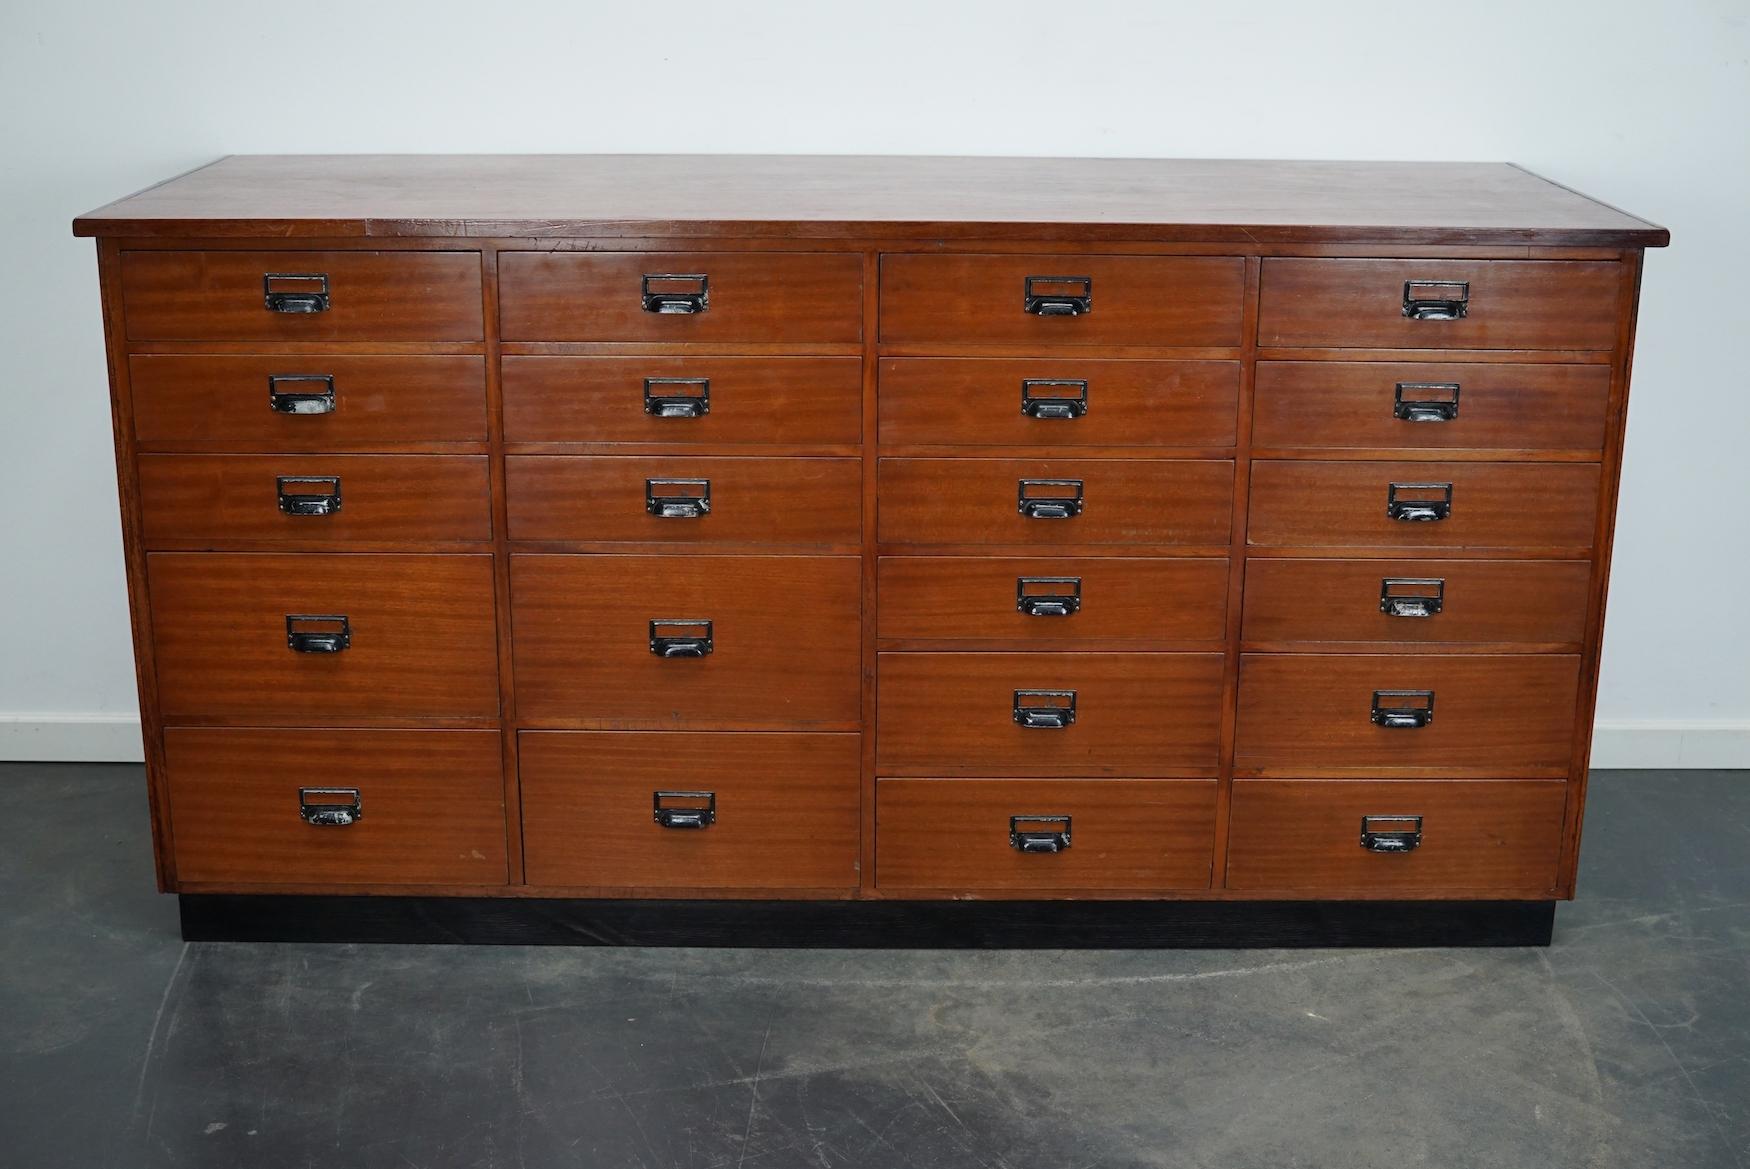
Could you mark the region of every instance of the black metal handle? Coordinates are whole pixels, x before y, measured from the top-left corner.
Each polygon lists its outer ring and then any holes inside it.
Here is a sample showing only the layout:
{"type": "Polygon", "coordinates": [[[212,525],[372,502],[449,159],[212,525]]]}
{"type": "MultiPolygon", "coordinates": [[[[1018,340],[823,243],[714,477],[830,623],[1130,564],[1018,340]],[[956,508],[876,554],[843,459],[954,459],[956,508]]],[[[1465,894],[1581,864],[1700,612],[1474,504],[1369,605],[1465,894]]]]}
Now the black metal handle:
{"type": "Polygon", "coordinates": [[[322,273],[266,273],[263,279],[264,306],[271,312],[305,315],[328,311],[331,306],[328,276],[322,273]]]}
{"type": "Polygon", "coordinates": [[[653,820],[661,826],[670,829],[704,829],[714,824],[716,819],[716,804],[714,791],[653,791],[653,820]]]}
{"type": "Polygon", "coordinates": [[[1016,589],[1016,608],[1023,614],[1035,617],[1067,617],[1081,611],[1082,578],[1077,577],[1018,577],[1016,589]]]}
{"type": "Polygon", "coordinates": [[[330,375],[269,375],[268,380],[270,395],[270,409],[276,413],[290,415],[318,415],[334,413],[337,406],[334,377],[330,375]]]}
{"type": "Polygon", "coordinates": [[[707,274],[658,273],[643,275],[641,289],[642,308],[646,312],[670,315],[692,315],[705,312],[709,306],[708,278],[707,274]]]}
{"type": "Polygon", "coordinates": [[[1378,853],[1405,853],[1415,850],[1422,842],[1423,817],[1417,815],[1369,815],[1362,818],[1360,840],[1361,848],[1378,853]]]}
{"type": "Polygon", "coordinates": [[[659,619],[649,621],[649,649],[653,655],[663,658],[701,658],[714,652],[713,624],[711,620],[659,619]]]}
{"type": "Polygon", "coordinates": [[[698,418],[710,414],[710,378],[674,378],[648,377],[643,379],[644,413],[661,418],[698,418]],[[689,387],[691,392],[679,392],[682,387],[689,387]]]}
{"type": "Polygon", "coordinates": [[[709,479],[646,479],[646,513],[659,518],[697,519],[711,511],[711,484],[709,479]]]}
{"type": "Polygon", "coordinates": [[[362,797],[358,788],[327,788],[309,787],[298,789],[300,817],[307,823],[317,826],[344,827],[355,823],[362,818],[362,797]]]}
{"type": "Polygon", "coordinates": [[[1463,281],[1410,280],[1404,283],[1402,312],[1404,316],[1413,320],[1450,321],[1466,317],[1468,310],[1469,284],[1463,281]]]}
{"type": "Polygon", "coordinates": [[[1393,520],[1403,522],[1435,522],[1447,519],[1452,513],[1453,483],[1442,483],[1390,483],[1388,489],[1387,515],[1393,520]]]}
{"type": "Polygon", "coordinates": [[[1461,387],[1460,383],[1414,382],[1397,382],[1394,391],[1394,416],[1398,419],[1416,423],[1435,422],[1441,423],[1453,421],[1458,415],[1461,387]]]}
{"type": "Polygon", "coordinates": [[[1443,612],[1445,580],[1441,578],[1388,578],[1382,578],[1379,605],[1381,612],[1391,617],[1408,618],[1430,618],[1443,612]]]}
{"type": "Polygon", "coordinates": [[[1050,854],[1062,852],[1070,847],[1072,819],[1069,815],[1019,815],[1010,817],[1009,846],[1022,853],[1050,854]]]}
{"type": "Polygon", "coordinates": [[[1091,313],[1091,276],[1026,276],[1024,283],[1024,311],[1035,316],[1079,316],[1091,313]]]}
{"type": "Polygon", "coordinates": [[[1370,719],[1373,724],[1388,729],[1419,729],[1432,724],[1436,693],[1432,690],[1375,690],[1372,696],[1370,719]]]}
{"type": "Polygon", "coordinates": [[[1017,497],[1019,513],[1031,519],[1070,519],[1082,514],[1084,503],[1084,481],[1079,479],[1020,479],[1018,483],[1017,497]]]}
{"type": "Polygon", "coordinates": [[[340,512],[342,505],[341,481],[339,476],[277,476],[276,491],[279,510],[289,516],[325,516],[340,512]],[[314,488],[317,490],[299,490],[299,488],[314,488]]]}
{"type": "Polygon", "coordinates": [[[295,652],[329,654],[338,653],[349,648],[351,641],[350,623],[347,614],[287,614],[285,620],[288,647],[295,652]]]}
{"type": "Polygon", "coordinates": [[[1021,386],[1021,412],[1026,416],[1037,419],[1074,419],[1084,416],[1088,409],[1088,381],[1080,379],[1023,379],[1021,386]]]}
{"type": "Polygon", "coordinates": [[[1065,729],[1075,723],[1077,695],[1075,690],[1052,690],[1018,689],[1013,692],[1013,721],[1026,729],[1065,729]]]}

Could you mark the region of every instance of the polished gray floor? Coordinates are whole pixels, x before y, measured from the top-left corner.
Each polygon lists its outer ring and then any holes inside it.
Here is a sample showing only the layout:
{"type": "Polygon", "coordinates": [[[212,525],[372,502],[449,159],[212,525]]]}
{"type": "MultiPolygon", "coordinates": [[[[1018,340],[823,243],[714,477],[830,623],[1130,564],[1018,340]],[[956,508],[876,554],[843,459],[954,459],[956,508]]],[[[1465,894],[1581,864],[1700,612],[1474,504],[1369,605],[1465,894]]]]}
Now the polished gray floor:
{"type": "Polygon", "coordinates": [[[177,938],[173,900],[152,895],[141,774],[133,767],[0,765],[0,1166],[27,1168],[264,1167],[978,1167],[1559,1167],[1750,1166],[1750,773],[1608,773],[1595,776],[1580,901],[1562,908],[1550,950],[1202,952],[827,952],[186,945],[177,938]]]}

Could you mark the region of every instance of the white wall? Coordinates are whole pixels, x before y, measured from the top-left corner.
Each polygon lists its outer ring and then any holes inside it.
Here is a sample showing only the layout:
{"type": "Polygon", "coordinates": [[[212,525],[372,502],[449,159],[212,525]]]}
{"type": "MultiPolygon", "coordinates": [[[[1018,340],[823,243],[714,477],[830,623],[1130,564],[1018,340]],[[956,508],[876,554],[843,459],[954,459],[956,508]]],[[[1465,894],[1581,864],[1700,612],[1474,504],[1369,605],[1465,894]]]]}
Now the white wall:
{"type": "Polygon", "coordinates": [[[72,215],[228,152],[849,152],[1512,160],[1671,227],[1677,243],[1648,262],[1601,702],[1598,762],[1750,766],[1750,552],[1750,377],[1742,344],[1750,295],[1750,7],[1741,0],[1483,0],[1428,4],[1255,0],[1243,5],[1048,0],[593,4],[579,0],[250,3],[246,0],[7,0],[0,16],[0,204],[10,253],[0,292],[0,758],[137,752],[131,671],[92,243],[69,238],[72,215]]]}

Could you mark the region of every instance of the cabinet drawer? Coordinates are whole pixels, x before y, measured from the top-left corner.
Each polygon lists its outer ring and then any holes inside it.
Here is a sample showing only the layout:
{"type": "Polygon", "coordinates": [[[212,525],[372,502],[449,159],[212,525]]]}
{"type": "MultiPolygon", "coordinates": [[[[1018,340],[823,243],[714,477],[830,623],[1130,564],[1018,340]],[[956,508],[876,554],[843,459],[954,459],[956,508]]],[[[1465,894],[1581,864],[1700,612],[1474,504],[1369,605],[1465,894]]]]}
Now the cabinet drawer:
{"type": "Polygon", "coordinates": [[[1610,368],[1599,365],[1550,365],[1304,362],[1260,362],[1257,369],[1252,441],[1255,448],[1411,448],[1437,451],[1463,449],[1600,451],[1603,445],[1610,384],[1610,368]]]}
{"type": "Polygon", "coordinates": [[[860,562],[856,557],[626,556],[515,555],[511,567],[517,711],[523,720],[556,720],[602,728],[855,728],[860,716],[860,562]],[[656,638],[697,642],[709,636],[709,649],[656,638]],[[687,622],[652,627],[652,622],[687,622]]]}
{"type": "Polygon", "coordinates": [[[689,253],[576,253],[506,252],[499,259],[502,336],[509,341],[856,343],[861,339],[861,255],[772,252],[689,253]]]}
{"type": "Polygon", "coordinates": [[[1548,781],[1351,782],[1239,779],[1234,784],[1230,819],[1227,888],[1301,896],[1367,897],[1400,895],[1521,897],[1541,899],[1554,896],[1567,785],[1548,781]]]}
{"type": "Polygon", "coordinates": [[[1237,257],[931,255],[895,254],[881,259],[881,341],[890,344],[919,343],[1019,344],[1047,348],[1066,346],[1235,346],[1241,342],[1245,262],[1237,257]]]}
{"type": "Polygon", "coordinates": [[[1244,637],[1248,642],[1465,643],[1516,643],[1575,646],[1585,637],[1591,563],[1571,561],[1378,560],[1252,559],[1246,565],[1244,637]]]}
{"type": "Polygon", "coordinates": [[[214,455],[142,455],[137,462],[145,543],[150,547],[172,542],[193,542],[215,547],[247,542],[266,542],[301,547],[335,546],[355,542],[404,543],[447,541],[485,542],[492,537],[487,461],[484,456],[348,455],[250,456],[214,455]]]}
{"type": "Polygon", "coordinates": [[[748,457],[510,456],[506,460],[509,537],[516,540],[639,541],[684,544],[728,542],[822,546],[858,544],[861,530],[861,464],[854,458],[768,458],[748,457]]]}
{"type": "Polygon", "coordinates": [[[366,251],[127,251],[122,254],[121,280],[127,336],[134,340],[350,341],[480,341],[483,336],[481,258],[474,252],[366,251]]]}
{"type": "Polygon", "coordinates": [[[881,362],[879,376],[880,442],[892,444],[1071,447],[1097,445],[1178,446],[1230,446],[1234,445],[1240,365],[1233,362],[1130,361],[1082,359],[891,359],[881,362]]]}
{"type": "Polygon", "coordinates": [[[1224,634],[1229,565],[1227,558],[1192,559],[1088,558],[1014,559],[917,556],[879,559],[879,636],[886,638],[951,639],[1004,639],[1043,644],[1072,640],[1150,641],[1220,641],[1224,634]]]}
{"type": "Polygon", "coordinates": [[[1349,546],[1388,549],[1588,549],[1593,544],[1600,478],[1597,464],[1518,464],[1475,462],[1343,462],[1265,460],[1253,462],[1248,539],[1255,546],[1349,546]],[[1417,513],[1442,517],[1419,521],[1417,513]]]}
{"type": "Polygon", "coordinates": [[[1263,261],[1259,325],[1259,345],[1282,346],[1437,349],[1608,350],[1615,346],[1622,270],[1616,261],[1507,261],[1267,258],[1263,261]]]}
{"type": "Polygon", "coordinates": [[[1235,769],[1289,775],[1403,775],[1414,769],[1532,776],[1565,774],[1572,751],[1580,658],[1574,655],[1242,655],[1235,769]]]}
{"type": "Polygon", "coordinates": [[[483,358],[473,356],[313,356],[301,355],[135,355],[128,360],[136,436],[144,447],[161,450],[188,449],[192,443],[235,450],[318,451],[383,448],[423,442],[484,442],[487,437],[483,358]]]}
{"type": "Polygon", "coordinates": [[[860,737],[853,734],[648,733],[622,732],[525,732],[518,736],[526,875],[530,885],[644,888],[849,889],[859,884],[860,737]]]}
{"type": "Polygon", "coordinates": [[[992,891],[1047,894],[1072,890],[1203,890],[1210,885],[1216,796],[1214,779],[1119,780],[939,779],[879,779],[876,792],[876,878],[881,890],[992,891]]]}
{"type": "Polygon", "coordinates": [[[1230,538],[1234,467],[1229,460],[925,459],[891,458],[879,461],[879,540],[889,544],[943,544],[1067,546],[1120,544],[1135,546],[1226,546],[1230,538]]]}
{"type": "Polygon", "coordinates": [[[1161,776],[1192,773],[1216,767],[1222,691],[1222,656],[1217,653],[1054,653],[880,653],[877,759],[881,774],[928,776],[1161,776]]]}
{"type": "Polygon", "coordinates": [[[506,438],[512,441],[799,444],[804,443],[857,443],[861,434],[862,372],[859,358],[604,357],[506,356],[502,364],[506,438]]]}
{"type": "Polygon", "coordinates": [[[225,715],[276,725],[410,716],[495,717],[498,712],[498,673],[492,564],[489,555],[431,555],[152,553],[147,564],[159,699],[165,718],[225,715]],[[345,631],[338,649],[330,636],[345,631]]]}
{"type": "Polygon", "coordinates": [[[508,881],[500,738],[497,731],[443,730],[261,730],[169,728],[163,734],[178,882],[235,885],[273,884],[502,885],[508,881]],[[355,815],[351,823],[312,823],[322,819],[340,820],[355,815]]]}

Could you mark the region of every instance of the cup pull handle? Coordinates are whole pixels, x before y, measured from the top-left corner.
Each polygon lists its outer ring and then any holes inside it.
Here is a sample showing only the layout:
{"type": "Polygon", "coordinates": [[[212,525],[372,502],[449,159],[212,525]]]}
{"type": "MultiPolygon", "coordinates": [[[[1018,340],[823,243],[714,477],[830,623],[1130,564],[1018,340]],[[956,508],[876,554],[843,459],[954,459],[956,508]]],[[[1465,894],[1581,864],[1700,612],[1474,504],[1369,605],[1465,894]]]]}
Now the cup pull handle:
{"type": "Polygon", "coordinates": [[[1072,818],[1067,815],[1015,815],[1009,819],[1009,838],[1011,847],[1024,854],[1056,854],[1071,847],[1072,818]]]}
{"type": "Polygon", "coordinates": [[[1389,729],[1419,729],[1429,726],[1433,718],[1436,693],[1432,690],[1375,690],[1372,696],[1370,720],[1374,725],[1389,729]]]}
{"type": "Polygon", "coordinates": [[[1012,718],[1014,722],[1023,728],[1034,729],[1066,729],[1075,723],[1077,714],[1077,696],[1075,690],[1052,690],[1018,689],[1013,692],[1012,718]]]}
{"type": "Polygon", "coordinates": [[[646,511],[651,516],[668,519],[700,519],[711,511],[711,483],[709,479],[646,479],[646,511]]]}
{"type": "Polygon", "coordinates": [[[1433,321],[1452,321],[1466,318],[1468,311],[1469,283],[1462,281],[1411,280],[1404,283],[1402,310],[1404,317],[1414,320],[1433,321]]]}
{"type": "Polygon", "coordinates": [[[708,620],[658,619],[649,621],[649,649],[652,654],[664,659],[699,658],[711,655],[714,651],[713,622],[708,620]]]}
{"type": "Polygon", "coordinates": [[[1024,283],[1024,312],[1035,316],[1056,317],[1079,316],[1091,313],[1091,276],[1026,276],[1024,283]]]}
{"type": "Polygon", "coordinates": [[[1392,520],[1402,522],[1436,522],[1448,519],[1452,513],[1453,497],[1453,483],[1391,483],[1388,487],[1387,515],[1392,520]]]}
{"type": "Polygon", "coordinates": [[[658,791],[653,792],[653,820],[665,829],[699,830],[710,827],[716,820],[715,794],[711,791],[658,791]]]}
{"type": "Polygon", "coordinates": [[[338,513],[343,505],[340,476],[277,476],[276,481],[276,493],[279,511],[290,516],[325,516],[338,513]],[[299,490],[312,488],[316,490],[299,490]]]}
{"type": "Polygon", "coordinates": [[[644,413],[657,418],[700,418],[710,413],[710,378],[672,378],[648,377],[643,380],[644,413]],[[696,392],[679,392],[688,386],[696,392]]]}
{"type": "Polygon", "coordinates": [[[362,801],[360,788],[327,788],[307,787],[298,789],[300,817],[308,824],[327,827],[347,827],[362,819],[362,801]]]}
{"type": "Polygon", "coordinates": [[[1397,382],[1394,389],[1394,415],[1397,419],[1415,423],[1442,423],[1454,421],[1458,415],[1461,387],[1458,383],[1410,382],[1397,382]]]}
{"type": "Polygon", "coordinates": [[[1016,606],[1018,611],[1028,616],[1039,617],[1069,617],[1081,610],[1082,579],[1078,577],[1018,577],[1016,588],[1016,606]]]}
{"type": "Polygon", "coordinates": [[[263,279],[264,304],[268,311],[285,314],[304,315],[326,312],[331,306],[328,276],[323,273],[265,273],[263,279]]]}
{"type": "Polygon", "coordinates": [[[1444,610],[1444,578],[1387,578],[1381,580],[1379,608],[1381,612],[1391,617],[1425,619],[1438,615],[1444,610]]]}
{"type": "Polygon", "coordinates": [[[1360,847],[1375,853],[1400,854],[1414,851],[1422,842],[1423,816],[1369,815],[1361,818],[1360,847]]]}
{"type": "Polygon", "coordinates": [[[1088,408],[1088,381],[1080,379],[1023,379],[1021,386],[1021,413],[1033,419],[1061,419],[1072,420],[1086,415],[1088,408]]]}
{"type": "Polygon", "coordinates": [[[334,376],[330,375],[270,375],[268,379],[270,408],[274,413],[286,415],[319,415],[335,413],[337,405],[334,376]]]}
{"type": "Polygon", "coordinates": [[[1071,519],[1082,514],[1084,505],[1084,481],[1080,479],[1022,479],[1018,481],[1017,500],[1019,514],[1031,519],[1056,520],[1071,519]]]}
{"type": "Polygon", "coordinates": [[[346,614],[290,614],[285,617],[285,624],[288,648],[295,652],[314,654],[334,654],[349,649],[351,642],[350,620],[346,614]]]}
{"type": "Polygon", "coordinates": [[[708,275],[701,273],[655,273],[642,276],[641,297],[643,311],[665,315],[694,315],[704,313],[709,307],[708,275]]]}

